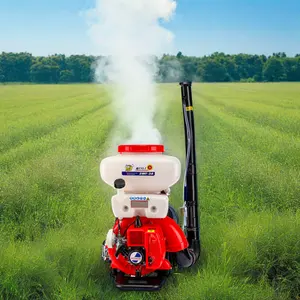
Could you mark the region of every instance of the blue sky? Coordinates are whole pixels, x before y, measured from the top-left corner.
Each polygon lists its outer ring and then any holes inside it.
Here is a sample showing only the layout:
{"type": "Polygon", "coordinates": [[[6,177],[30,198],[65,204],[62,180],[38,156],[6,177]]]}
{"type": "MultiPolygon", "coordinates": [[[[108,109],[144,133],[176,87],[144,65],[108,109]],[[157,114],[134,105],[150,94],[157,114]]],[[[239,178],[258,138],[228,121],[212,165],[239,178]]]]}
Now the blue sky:
{"type": "MultiPolygon", "coordinates": [[[[200,56],[218,51],[228,53],[245,53],[270,54],[285,51],[289,56],[300,52],[300,0],[178,0],[176,14],[171,22],[164,25],[175,34],[175,52],[180,50],[186,55],[200,56]]],[[[94,0],[0,0],[0,51],[27,51],[37,55],[46,55],[55,53],[74,54],[92,54],[92,46],[87,34],[87,26],[85,21],[79,13],[94,6],[94,0]]]]}

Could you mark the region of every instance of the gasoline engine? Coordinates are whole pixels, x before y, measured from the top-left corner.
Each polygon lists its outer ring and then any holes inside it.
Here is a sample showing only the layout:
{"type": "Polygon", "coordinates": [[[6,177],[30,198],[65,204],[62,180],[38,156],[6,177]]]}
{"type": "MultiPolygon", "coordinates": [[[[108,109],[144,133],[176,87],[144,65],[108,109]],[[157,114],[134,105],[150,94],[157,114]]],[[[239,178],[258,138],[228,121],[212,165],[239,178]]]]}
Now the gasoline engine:
{"type": "Polygon", "coordinates": [[[200,230],[199,226],[195,143],[194,119],[191,86],[191,82],[180,82],[184,125],[186,161],[183,178],[184,185],[183,194],[184,205],[181,209],[183,213],[183,223],[180,227],[177,211],[169,204],[170,188],[180,180],[181,174],[181,164],[178,158],[165,154],[164,145],[119,145],[117,154],[102,160],[100,166],[100,174],[103,181],[118,191],[111,199],[112,210],[115,217],[115,222],[112,228],[108,232],[102,247],[102,259],[108,263],[116,286],[123,290],[156,290],[160,289],[168,276],[175,268],[188,268],[195,264],[200,254],[200,230]]]}

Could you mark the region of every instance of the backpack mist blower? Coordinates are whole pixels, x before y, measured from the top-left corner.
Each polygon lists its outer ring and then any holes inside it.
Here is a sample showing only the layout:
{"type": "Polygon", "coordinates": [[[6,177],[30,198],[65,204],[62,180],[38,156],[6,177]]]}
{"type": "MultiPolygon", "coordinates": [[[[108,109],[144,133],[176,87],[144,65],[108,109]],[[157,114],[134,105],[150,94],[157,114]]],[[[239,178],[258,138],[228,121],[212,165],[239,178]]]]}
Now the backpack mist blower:
{"type": "Polygon", "coordinates": [[[181,90],[185,137],[186,164],[184,175],[184,204],[183,208],[184,214],[184,223],[182,227],[178,224],[179,219],[175,209],[169,203],[170,188],[179,181],[181,174],[181,162],[174,156],[164,155],[164,145],[119,145],[118,154],[102,160],[100,166],[101,179],[116,190],[117,194],[111,198],[112,211],[116,219],[113,228],[109,230],[102,246],[102,257],[104,261],[108,262],[116,287],[122,290],[159,290],[174,268],[188,268],[195,264],[200,254],[200,230],[199,226],[195,143],[194,119],[191,86],[191,82],[180,82],[181,90]]]}

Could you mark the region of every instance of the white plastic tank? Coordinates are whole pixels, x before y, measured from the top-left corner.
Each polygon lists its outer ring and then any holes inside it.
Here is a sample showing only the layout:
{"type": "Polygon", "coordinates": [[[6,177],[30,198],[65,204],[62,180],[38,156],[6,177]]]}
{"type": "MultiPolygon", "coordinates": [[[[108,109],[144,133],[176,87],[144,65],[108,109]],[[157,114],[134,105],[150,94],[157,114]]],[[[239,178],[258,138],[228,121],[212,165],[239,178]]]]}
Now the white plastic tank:
{"type": "Polygon", "coordinates": [[[100,164],[100,176],[104,182],[113,187],[116,179],[122,178],[125,182],[124,193],[159,193],[173,186],[180,179],[181,169],[181,164],[178,158],[164,154],[164,145],[120,145],[118,148],[118,155],[108,157],[102,160],[100,164]]]}

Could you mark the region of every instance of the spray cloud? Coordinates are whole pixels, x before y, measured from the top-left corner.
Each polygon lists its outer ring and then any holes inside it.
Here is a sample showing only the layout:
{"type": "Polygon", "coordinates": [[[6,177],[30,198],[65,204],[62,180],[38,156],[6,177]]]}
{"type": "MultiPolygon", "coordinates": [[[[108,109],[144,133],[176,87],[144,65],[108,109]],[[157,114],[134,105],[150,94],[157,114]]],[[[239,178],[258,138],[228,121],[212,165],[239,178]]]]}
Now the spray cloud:
{"type": "Polygon", "coordinates": [[[156,99],[156,86],[154,81],[158,70],[155,57],[167,51],[173,40],[173,35],[161,25],[161,21],[169,21],[176,9],[176,2],[172,0],[96,0],[96,7],[89,12],[89,34],[100,55],[105,55],[98,60],[95,72],[97,81],[108,83],[109,89],[113,94],[113,102],[118,121],[122,124],[121,128],[128,130],[131,137],[128,143],[161,143],[161,137],[154,125],[153,118],[155,113],[156,99]]]}

